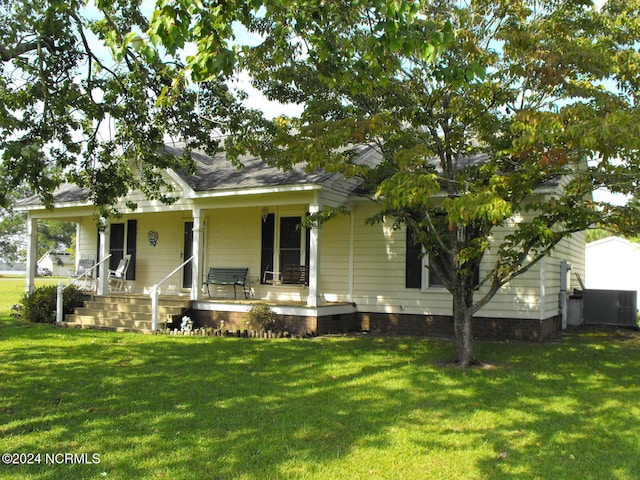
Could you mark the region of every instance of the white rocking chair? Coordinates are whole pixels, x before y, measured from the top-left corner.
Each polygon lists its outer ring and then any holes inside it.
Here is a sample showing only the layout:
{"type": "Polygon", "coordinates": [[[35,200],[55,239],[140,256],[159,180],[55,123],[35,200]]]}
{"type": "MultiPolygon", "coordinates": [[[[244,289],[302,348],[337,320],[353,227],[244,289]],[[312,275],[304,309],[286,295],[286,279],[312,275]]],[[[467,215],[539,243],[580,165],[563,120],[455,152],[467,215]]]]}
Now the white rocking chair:
{"type": "Polygon", "coordinates": [[[109,270],[109,283],[110,291],[119,292],[123,292],[126,281],[126,276],[129,265],[131,259],[131,255],[125,255],[123,259],[119,263],[115,270],[109,270]],[[113,289],[112,290],[111,285],[114,285],[113,289]]]}
{"type": "Polygon", "coordinates": [[[94,276],[95,270],[92,270],[95,264],[95,260],[91,258],[81,258],[78,263],[77,270],[68,272],[68,281],[70,284],[72,280],[79,279],[83,279],[83,286],[85,290],[92,290],[93,286],[94,276]]]}

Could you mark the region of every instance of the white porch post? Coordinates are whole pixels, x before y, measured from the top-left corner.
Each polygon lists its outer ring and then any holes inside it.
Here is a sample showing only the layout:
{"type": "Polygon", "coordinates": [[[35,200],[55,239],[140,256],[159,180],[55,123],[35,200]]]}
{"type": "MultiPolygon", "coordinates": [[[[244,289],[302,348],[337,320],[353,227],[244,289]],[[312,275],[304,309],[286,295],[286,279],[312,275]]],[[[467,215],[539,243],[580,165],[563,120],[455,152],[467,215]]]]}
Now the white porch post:
{"type": "MultiPolygon", "coordinates": [[[[317,307],[322,301],[319,294],[319,281],[320,259],[319,253],[320,243],[320,236],[321,226],[317,225],[310,230],[310,243],[308,255],[309,255],[309,281],[307,305],[313,307],[317,307]]],[[[309,205],[309,214],[319,213],[321,206],[318,202],[309,205]]]]}
{"type": "Polygon", "coordinates": [[[202,268],[201,264],[202,258],[202,253],[201,251],[204,226],[202,212],[200,208],[193,208],[193,240],[192,251],[193,259],[191,263],[192,273],[191,300],[197,301],[202,299],[201,284],[201,274],[202,268]]]}
{"type": "MultiPolygon", "coordinates": [[[[100,255],[99,262],[109,254],[110,248],[110,221],[107,219],[102,219],[104,228],[100,232],[100,255]]],[[[108,269],[109,271],[109,263],[106,262],[100,266],[100,275],[98,279],[97,291],[98,295],[104,295],[108,294],[109,281],[108,269]]]]}
{"type": "Polygon", "coordinates": [[[34,290],[35,286],[35,279],[37,264],[37,219],[28,214],[27,219],[27,241],[26,264],[26,281],[25,288],[26,292],[30,292],[34,290]]]}

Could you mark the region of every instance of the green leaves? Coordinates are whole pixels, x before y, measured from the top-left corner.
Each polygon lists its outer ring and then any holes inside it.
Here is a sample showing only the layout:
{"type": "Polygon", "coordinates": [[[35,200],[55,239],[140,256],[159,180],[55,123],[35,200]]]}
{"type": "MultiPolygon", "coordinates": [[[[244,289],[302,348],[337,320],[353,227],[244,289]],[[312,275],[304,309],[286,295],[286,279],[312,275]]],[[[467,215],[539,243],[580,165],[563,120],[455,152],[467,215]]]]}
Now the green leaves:
{"type": "Polygon", "coordinates": [[[187,1],[174,3],[167,1],[159,1],[150,20],[148,31],[150,41],[157,46],[161,44],[165,47],[168,53],[172,55],[176,54],[178,50],[184,48],[186,41],[190,38],[189,29],[191,23],[190,19],[193,12],[193,4],[187,1]]]}
{"type": "MultiPolygon", "coordinates": [[[[150,198],[171,202],[174,198],[161,174],[166,168],[190,168],[184,159],[160,153],[167,137],[185,142],[187,150],[197,147],[214,153],[219,143],[208,131],[203,117],[224,121],[231,115],[237,120],[242,110],[240,102],[231,96],[226,85],[213,82],[200,86],[197,91],[187,84],[183,62],[164,53],[160,55],[164,35],[169,39],[171,51],[177,52],[187,42],[191,19],[191,9],[204,8],[199,2],[161,2],[160,7],[167,16],[156,15],[153,20],[157,33],[149,38],[145,35],[150,21],[142,14],[139,3],[120,0],[113,2],[99,1],[89,18],[82,17],[85,11],[79,3],[49,0],[41,2],[7,0],[0,15],[0,52],[5,62],[0,78],[0,149],[3,159],[0,169],[4,192],[9,192],[24,184],[47,204],[51,203],[53,190],[68,180],[86,188],[100,213],[114,213],[112,206],[133,189],[140,189],[150,198]]],[[[7,204],[9,199],[2,195],[0,204],[7,204]]]]}
{"type": "Polygon", "coordinates": [[[438,176],[434,173],[424,173],[418,174],[410,172],[398,172],[392,176],[383,180],[380,184],[375,196],[382,200],[387,209],[399,211],[424,207],[431,205],[433,201],[432,196],[439,192],[438,176]]]}
{"type": "Polygon", "coordinates": [[[514,213],[510,202],[490,191],[482,191],[477,193],[466,193],[454,198],[447,198],[442,201],[442,208],[447,211],[450,228],[457,224],[466,225],[475,221],[488,222],[493,225],[500,225],[514,213]]]}

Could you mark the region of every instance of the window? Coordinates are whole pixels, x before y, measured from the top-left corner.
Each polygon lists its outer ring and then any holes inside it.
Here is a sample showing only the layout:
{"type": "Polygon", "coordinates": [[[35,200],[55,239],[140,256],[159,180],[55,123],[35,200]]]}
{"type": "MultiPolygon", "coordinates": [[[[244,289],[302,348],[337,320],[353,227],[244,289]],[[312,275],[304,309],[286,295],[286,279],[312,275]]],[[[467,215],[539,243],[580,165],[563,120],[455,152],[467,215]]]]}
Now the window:
{"type": "Polygon", "coordinates": [[[262,222],[261,271],[260,277],[263,283],[270,283],[274,280],[269,273],[265,277],[265,272],[278,272],[283,283],[301,284],[305,282],[305,276],[308,269],[308,254],[310,239],[308,230],[300,227],[302,216],[285,216],[279,217],[277,223],[275,214],[268,214],[262,222]],[[292,273],[292,268],[298,269],[298,275],[291,274],[284,276],[285,272],[292,273]]]}
{"type": "Polygon", "coordinates": [[[412,230],[407,227],[406,234],[405,283],[406,288],[443,288],[444,284],[440,278],[433,272],[427,268],[428,262],[428,255],[424,254],[423,248],[421,244],[415,244],[414,237],[412,230]]]}
{"type": "Polygon", "coordinates": [[[304,263],[302,260],[302,233],[299,226],[302,220],[302,217],[280,217],[279,254],[279,271],[284,273],[285,265],[299,265],[304,263]]]}
{"type": "Polygon", "coordinates": [[[444,288],[444,283],[440,277],[431,270],[427,268],[426,269],[426,264],[425,268],[428,281],[426,286],[432,288],[444,288]]]}

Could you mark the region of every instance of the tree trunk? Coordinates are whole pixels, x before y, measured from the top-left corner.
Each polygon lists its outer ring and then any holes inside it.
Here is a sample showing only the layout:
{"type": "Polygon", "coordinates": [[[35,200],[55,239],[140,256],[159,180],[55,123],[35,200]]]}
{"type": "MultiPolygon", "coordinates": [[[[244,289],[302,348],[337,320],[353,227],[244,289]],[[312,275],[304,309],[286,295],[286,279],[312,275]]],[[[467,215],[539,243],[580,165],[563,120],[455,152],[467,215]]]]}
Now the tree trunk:
{"type": "Polygon", "coordinates": [[[463,286],[460,286],[453,291],[453,313],[456,342],[456,360],[460,367],[468,367],[476,363],[473,338],[472,325],[472,320],[473,290],[469,291],[463,286]]]}

